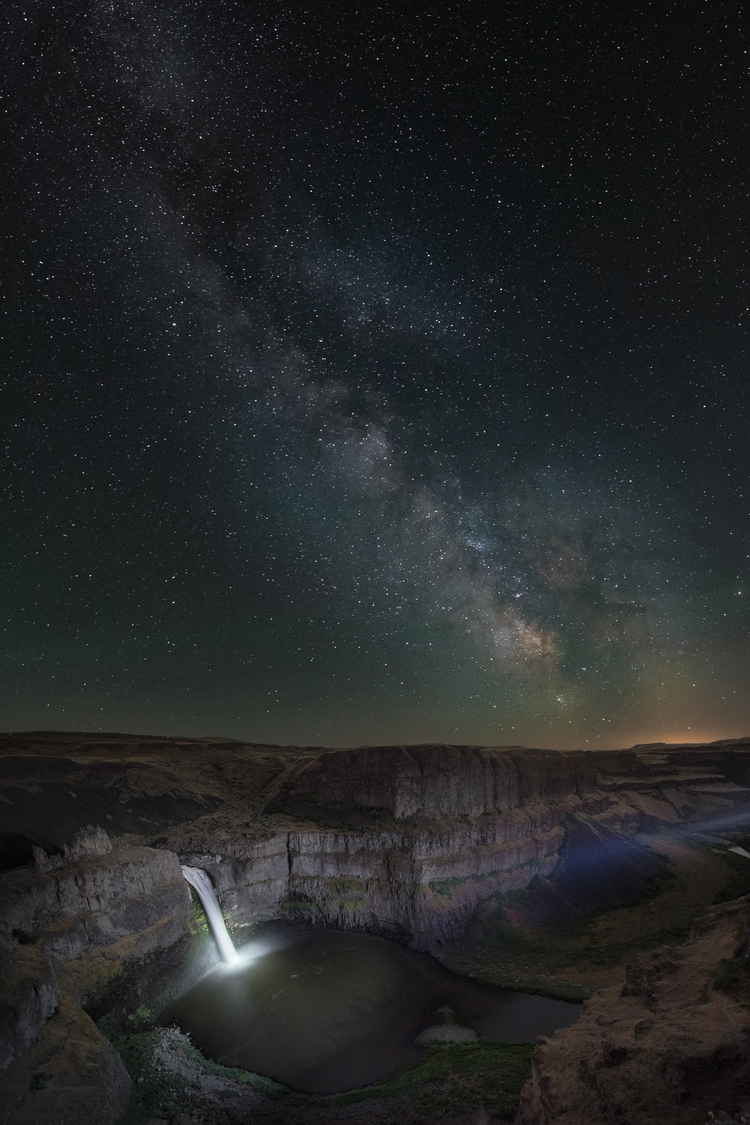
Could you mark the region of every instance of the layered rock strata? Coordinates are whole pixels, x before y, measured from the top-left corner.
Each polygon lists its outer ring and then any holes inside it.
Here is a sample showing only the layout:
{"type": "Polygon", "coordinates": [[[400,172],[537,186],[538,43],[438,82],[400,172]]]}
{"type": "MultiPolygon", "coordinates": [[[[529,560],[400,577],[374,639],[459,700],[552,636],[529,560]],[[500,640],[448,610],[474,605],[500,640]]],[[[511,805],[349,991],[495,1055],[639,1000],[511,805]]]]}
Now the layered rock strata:
{"type": "Polygon", "coordinates": [[[36,868],[25,867],[0,876],[0,1074],[4,1074],[0,1091],[0,1121],[20,1125],[26,1121],[72,1121],[71,1112],[102,1125],[118,1120],[127,1104],[131,1082],[121,1061],[84,1009],[114,987],[128,967],[138,970],[146,960],[185,941],[189,896],[175,854],[140,846],[113,850],[107,835],[100,828],[80,835],[63,857],[50,857],[38,849],[36,868]]]}
{"type": "MultiPolygon", "coordinates": [[[[724,822],[750,806],[750,789],[708,769],[694,771],[670,767],[660,750],[642,758],[629,751],[619,755],[568,754],[513,748],[419,746],[411,747],[371,747],[324,753],[292,763],[271,791],[264,808],[266,824],[282,823],[288,829],[256,840],[252,835],[197,840],[192,830],[170,836],[170,843],[188,863],[208,869],[237,930],[279,918],[302,925],[338,926],[400,936],[416,948],[433,951],[462,932],[479,902],[495,893],[525,888],[537,876],[545,878],[558,868],[564,846],[585,837],[588,860],[596,850],[613,857],[620,834],[703,820],[724,822]]],[[[656,871],[625,845],[633,855],[628,866],[644,881],[656,871]]],[[[569,847],[567,882],[581,877],[569,847]]],[[[548,895],[551,906],[560,910],[561,894],[548,895]]],[[[598,901],[582,896],[582,909],[592,909],[598,901]]],[[[578,900],[568,892],[566,902],[574,910],[578,900]]]]}
{"type": "Polygon", "coordinates": [[[302,762],[293,768],[284,782],[284,799],[276,803],[282,807],[321,803],[321,808],[350,804],[380,810],[399,820],[415,817],[437,820],[463,815],[474,817],[541,803],[560,796],[590,791],[596,787],[596,768],[587,754],[511,748],[489,748],[428,745],[424,746],[370,747],[324,753],[311,762],[302,762]]]}
{"type": "Polygon", "coordinates": [[[236,928],[277,917],[298,923],[360,929],[403,937],[416,948],[429,950],[461,933],[479,901],[497,892],[523,888],[537,875],[548,875],[555,868],[564,839],[566,817],[596,812],[602,803],[595,798],[596,771],[584,754],[436,746],[368,748],[326,753],[293,766],[266,807],[280,818],[310,822],[310,829],[280,832],[239,852],[230,845],[224,855],[191,848],[191,839],[173,840],[186,862],[209,870],[236,928]]]}
{"type": "Polygon", "coordinates": [[[428,950],[456,936],[464,928],[479,901],[495,893],[525,887],[537,875],[549,875],[556,866],[565,837],[565,817],[585,811],[585,804],[574,796],[548,806],[510,810],[502,817],[479,817],[467,822],[452,818],[435,825],[417,823],[384,827],[376,823],[370,831],[349,832],[323,829],[279,833],[237,852],[229,841],[223,850],[191,851],[192,839],[177,841],[184,861],[208,870],[236,930],[275,918],[315,926],[334,926],[400,936],[416,948],[428,950]]]}

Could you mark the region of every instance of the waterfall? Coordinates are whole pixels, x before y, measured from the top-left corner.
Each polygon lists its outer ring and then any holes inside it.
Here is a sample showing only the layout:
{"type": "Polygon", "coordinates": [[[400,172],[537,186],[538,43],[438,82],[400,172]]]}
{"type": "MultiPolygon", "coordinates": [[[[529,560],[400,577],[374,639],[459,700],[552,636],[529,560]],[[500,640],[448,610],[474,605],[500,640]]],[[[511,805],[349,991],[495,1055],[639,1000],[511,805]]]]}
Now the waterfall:
{"type": "Polygon", "coordinates": [[[212,885],[205,871],[201,869],[181,864],[182,873],[186,881],[196,890],[206,915],[207,920],[221,957],[228,964],[233,964],[238,960],[238,956],[223,919],[220,907],[212,885]]]}

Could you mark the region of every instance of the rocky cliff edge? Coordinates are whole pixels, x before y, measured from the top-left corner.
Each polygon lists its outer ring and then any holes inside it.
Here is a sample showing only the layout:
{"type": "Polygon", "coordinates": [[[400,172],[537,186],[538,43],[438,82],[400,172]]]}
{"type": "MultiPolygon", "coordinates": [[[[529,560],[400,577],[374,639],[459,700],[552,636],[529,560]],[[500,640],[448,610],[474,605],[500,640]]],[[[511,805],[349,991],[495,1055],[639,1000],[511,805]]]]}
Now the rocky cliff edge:
{"type": "Polygon", "coordinates": [[[680,948],[664,947],[640,954],[627,968],[622,984],[601,990],[585,1003],[579,1020],[550,1039],[539,1038],[533,1058],[533,1076],[524,1089],[515,1125],[652,1125],[656,1122],[701,1125],[714,1113],[734,1110],[747,1101],[750,1088],[750,1036],[748,942],[748,902],[735,901],[715,907],[694,925],[690,940],[680,948]]]}

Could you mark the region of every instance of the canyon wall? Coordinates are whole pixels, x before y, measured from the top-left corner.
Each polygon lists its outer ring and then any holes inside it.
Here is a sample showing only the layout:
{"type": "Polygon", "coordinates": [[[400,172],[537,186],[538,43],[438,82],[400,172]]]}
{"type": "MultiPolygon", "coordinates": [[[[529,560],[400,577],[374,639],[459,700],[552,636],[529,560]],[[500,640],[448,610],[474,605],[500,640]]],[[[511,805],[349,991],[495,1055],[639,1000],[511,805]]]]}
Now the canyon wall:
{"type": "Polygon", "coordinates": [[[81,834],[63,856],[50,856],[38,849],[36,866],[21,868],[0,878],[0,1122],[16,1123],[81,1119],[108,1125],[122,1115],[129,1099],[130,1079],[120,1059],[85,1009],[116,991],[128,971],[147,988],[149,975],[144,968],[167,951],[185,951],[190,899],[176,855],[146,847],[114,848],[105,832],[96,828],[81,834]]]}
{"type": "Polygon", "coordinates": [[[239,941],[242,929],[274,918],[302,925],[335,926],[402,937],[417,949],[429,949],[456,936],[467,923],[478,902],[496,892],[524,887],[538,874],[549,874],[554,869],[565,837],[564,820],[569,812],[583,810],[580,800],[561,801],[556,807],[516,810],[501,819],[486,817],[467,823],[446,819],[439,826],[374,827],[369,831],[346,831],[320,828],[279,833],[239,852],[231,842],[215,842],[217,850],[191,850],[192,840],[177,841],[183,861],[207,869],[239,941]]]}
{"type": "Polygon", "coordinates": [[[293,769],[285,782],[286,797],[280,807],[289,807],[291,802],[340,806],[349,803],[365,808],[380,809],[399,820],[418,817],[436,820],[463,815],[475,817],[521,806],[536,805],[555,797],[592,790],[596,785],[596,768],[587,754],[512,748],[488,748],[427,745],[421,746],[371,747],[324,753],[311,762],[303,762],[293,769]]]}
{"type": "Polygon", "coordinates": [[[523,888],[537,875],[549,875],[558,863],[567,817],[598,812],[603,803],[596,793],[596,769],[585,754],[416,745],[412,747],[372,747],[326,753],[293,765],[264,808],[274,820],[296,826],[250,844],[243,840],[214,841],[215,848],[197,847],[192,833],[170,840],[185,862],[208,869],[237,935],[261,921],[282,920],[299,925],[335,926],[401,937],[417,949],[430,950],[460,934],[480,901],[497,892],[523,888]]]}
{"type": "Polygon", "coordinates": [[[697,770],[672,766],[661,753],[602,756],[530,750],[419,745],[415,747],[372,747],[325,753],[292,765],[264,805],[266,823],[285,826],[256,840],[250,833],[198,839],[192,831],[174,834],[169,842],[187,863],[208,869],[239,941],[244,929],[275,920],[306,926],[338,926],[400,937],[416,948],[435,952],[442,943],[459,937],[479,902],[496,893],[521,889],[557,870],[573,826],[586,826],[587,849],[608,848],[614,836],[701,821],[723,823],[750,806],[750,789],[711,769],[710,755],[697,770]]]}

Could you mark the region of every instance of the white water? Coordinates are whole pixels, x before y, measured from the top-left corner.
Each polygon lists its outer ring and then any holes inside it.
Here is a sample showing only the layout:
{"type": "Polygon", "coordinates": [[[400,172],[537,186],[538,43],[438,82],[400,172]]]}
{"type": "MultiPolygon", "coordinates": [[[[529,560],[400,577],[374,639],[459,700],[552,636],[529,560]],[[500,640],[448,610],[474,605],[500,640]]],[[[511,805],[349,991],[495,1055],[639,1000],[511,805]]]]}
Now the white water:
{"type": "Polygon", "coordinates": [[[219,904],[208,876],[204,870],[185,865],[181,865],[182,872],[185,879],[197,892],[221,957],[228,964],[234,964],[239,958],[225,924],[219,904]]]}

